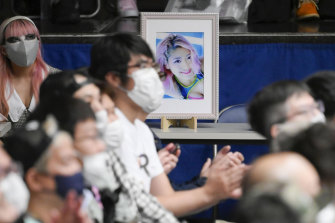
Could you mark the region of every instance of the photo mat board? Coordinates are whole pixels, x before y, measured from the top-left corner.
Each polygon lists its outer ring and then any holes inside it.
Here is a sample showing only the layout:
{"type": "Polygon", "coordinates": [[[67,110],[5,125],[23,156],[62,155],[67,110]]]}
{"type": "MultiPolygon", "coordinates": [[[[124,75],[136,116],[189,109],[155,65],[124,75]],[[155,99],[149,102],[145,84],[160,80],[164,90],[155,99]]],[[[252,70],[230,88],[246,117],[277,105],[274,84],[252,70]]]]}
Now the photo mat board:
{"type": "Polygon", "coordinates": [[[158,119],[164,116],[168,119],[188,119],[194,117],[198,119],[216,119],[218,112],[218,46],[218,32],[219,18],[217,13],[151,13],[141,12],[141,35],[148,43],[155,56],[156,62],[161,66],[161,72],[165,74],[162,80],[165,93],[162,105],[148,116],[149,119],[158,119]],[[174,47],[170,47],[172,43],[176,43],[174,47]]]}

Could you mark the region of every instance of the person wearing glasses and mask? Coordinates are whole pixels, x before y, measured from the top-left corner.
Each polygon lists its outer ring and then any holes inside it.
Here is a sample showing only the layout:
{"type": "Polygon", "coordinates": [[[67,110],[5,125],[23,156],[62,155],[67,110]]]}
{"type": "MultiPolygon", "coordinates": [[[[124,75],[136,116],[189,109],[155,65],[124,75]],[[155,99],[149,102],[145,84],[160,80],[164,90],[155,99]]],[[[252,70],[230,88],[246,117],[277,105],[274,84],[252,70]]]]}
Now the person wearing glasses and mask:
{"type": "Polygon", "coordinates": [[[11,128],[14,129],[21,126],[25,123],[27,117],[34,108],[38,100],[39,88],[42,81],[47,75],[49,71],[53,72],[54,68],[49,67],[43,59],[41,53],[41,44],[39,31],[33,21],[27,17],[23,16],[17,16],[4,20],[0,26],[0,128],[2,124],[0,131],[11,122],[11,128]]]}
{"type": "Polygon", "coordinates": [[[116,114],[121,120],[124,132],[121,148],[118,153],[130,174],[141,182],[146,190],[156,197],[161,204],[177,216],[182,216],[208,208],[223,199],[230,197],[235,197],[240,195],[240,183],[246,169],[245,165],[242,164],[243,158],[242,154],[229,152],[230,147],[226,147],[219,152],[209,169],[208,180],[204,186],[192,190],[175,192],[172,187],[167,176],[164,171],[157,154],[152,133],[148,126],[141,120],[142,112],[148,114],[158,108],[161,104],[164,93],[163,86],[156,69],[152,53],[149,46],[141,37],[127,33],[118,33],[111,36],[104,37],[94,44],[91,50],[91,64],[89,70],[90,74],[96,78],[104,81],[115,90],[115,94],[116,114]]]}
{"type": "Polygon", "coordinates": [[[249,123],[254,130],[263,135],[270,140],[271,140],[277,137],[281,131],[287,131],[293,127],[297,126],[306,127],[314,123],[326,121],[324,113],[324,107],[322,103],[317,101],[312,97],[310,89],[305,83],[293,80],[281,80],[268,85],[256,93],[249,103],[248,110],[249,123]]]}

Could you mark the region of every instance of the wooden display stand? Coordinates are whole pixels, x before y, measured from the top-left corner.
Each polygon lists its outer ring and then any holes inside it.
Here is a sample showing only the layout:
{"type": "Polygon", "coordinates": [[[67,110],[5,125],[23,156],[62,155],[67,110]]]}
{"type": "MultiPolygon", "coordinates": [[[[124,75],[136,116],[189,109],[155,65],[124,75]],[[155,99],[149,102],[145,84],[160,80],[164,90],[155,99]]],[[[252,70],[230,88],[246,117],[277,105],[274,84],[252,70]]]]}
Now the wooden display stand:
{"type": "Polygon", "coordinates": [[[178,127],[182,127],[186,126],[192,129],[196,130],[197,128],[197,118],[195,117],[190,118],[192,119],[185,119],[181,120],[177,119],[167,119],[164,115],[161,119],[161,128],[164,131],[169,130],[167,129],[171,126],[178,127]]]}

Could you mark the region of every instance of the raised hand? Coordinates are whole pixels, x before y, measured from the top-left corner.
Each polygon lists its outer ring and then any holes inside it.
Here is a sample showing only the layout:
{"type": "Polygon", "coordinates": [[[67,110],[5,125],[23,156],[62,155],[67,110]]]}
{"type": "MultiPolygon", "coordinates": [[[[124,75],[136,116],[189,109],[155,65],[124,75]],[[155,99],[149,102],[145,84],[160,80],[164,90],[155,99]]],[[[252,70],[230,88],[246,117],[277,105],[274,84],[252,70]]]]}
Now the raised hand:
{"type": "Polygon", "coordinates": [[[78,198],[78,197],[75,191],[71,191],[67,194],[64,206],[60,211],[56,210],[52,210],[51,213],[51,222],[54,223],[92,223],[92,220],[88,217],[86,213],[83,213],[80,209],[82,201],[82,199],[78,198]]]}
{"type": "Polygon", "coordinates": [[[169,174],[176,166],[178,162],[178,157],[179,157],[181,153],[180,149],[177,149],[176,151],[176,147],[173,143],[169,143],[169,144],[158,152],[158,155],[161,163],[164,169],[165,174],[169,174]]]}
{"type": "Polygon", "coordinates": [[[211,165],[208,170],[208,178],[205,186],[208,195],[215,197],[218,201],[222,199],[231,198],[236,198],[240,196],[241,192],[240,188],[242,180],[248,167],[241,162],[245,159],[242,154],[238,152],[230,153],[230,146],[226,146],[219,151],[217,155],[213,160],[211,165]]]}

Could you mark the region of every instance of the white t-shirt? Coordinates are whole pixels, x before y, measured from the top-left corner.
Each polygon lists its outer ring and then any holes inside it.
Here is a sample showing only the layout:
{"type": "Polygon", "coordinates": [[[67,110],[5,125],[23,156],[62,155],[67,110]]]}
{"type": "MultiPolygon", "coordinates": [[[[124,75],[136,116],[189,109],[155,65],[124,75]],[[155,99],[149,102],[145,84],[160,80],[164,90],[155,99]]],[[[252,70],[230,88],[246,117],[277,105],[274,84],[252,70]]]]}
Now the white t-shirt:
{"type": "Polygon", "coordinates": [[[153,134],[147,125],[143,122],[137,119],[136,119],[134,123],[131,123],[120,110],[116,108],[116,113],[120,120],[121,120],[124,134],[123,139],[120,150],[116,150],[116,151],[125,165],[129,173],[142,182],[144,187],[147,192],[151,191],[150,190],[151,179],[157,176],[163,172],[163,168],[161,164],[155,147],[153,134]]]}
{"type": "Polygon", "coordinates": [[[317,215],[316,220],[317,223],[334,223],[335,219],[335,205],[333,203],[329,203],[329,204],[322,209],[321,209],[317,215]]]}

